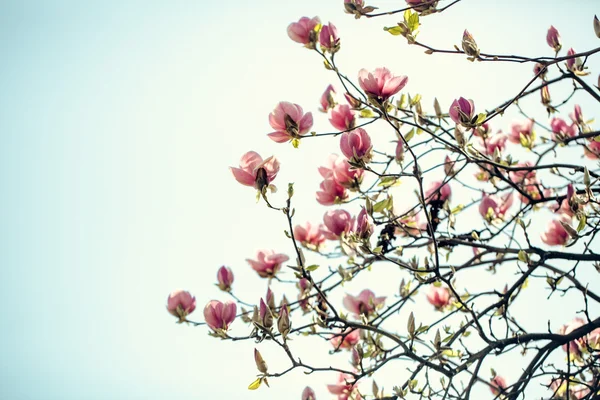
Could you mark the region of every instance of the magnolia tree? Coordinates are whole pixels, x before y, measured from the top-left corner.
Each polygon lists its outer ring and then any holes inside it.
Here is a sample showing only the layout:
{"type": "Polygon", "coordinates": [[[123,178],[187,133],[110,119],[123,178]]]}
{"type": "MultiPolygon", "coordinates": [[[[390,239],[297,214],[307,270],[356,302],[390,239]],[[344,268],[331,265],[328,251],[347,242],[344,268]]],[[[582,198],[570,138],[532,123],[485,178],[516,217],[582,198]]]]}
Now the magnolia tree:
{"type": "MultiPolygon", "coordinates": [[[[285,229],[293,255],[265,249],[246,261],[265,285],[265,297],[244,302],[233,292],[233,270],[224,266],[217,271],[218,287],[234,301],[210,300],[203,309],[204,323],[189,319],[197,300],[187,291],[174,291],[168,298],[167,310],[182,323],[207,327],[216,340],[256,342],[254,356],[258,378],[248,386],[253,391],[294,370],[338,374],[322,392],[341,400],[422,398],[431,399],[467,399],[483,387],[491,398],[592,399],[600,395],[600,318],[594,314],[600,302],[596,273],[600,271],[599,234],[600,228],[599,180],[600,134],[593,126],[592,116],[578,104],[593,101],[596,113],[600,108],[600,88],[591,83],[588,61],[600,48],[578,51],[561,41],[558,29],[550,25],[546,38],[533,38],[548,55],[536,57],[487,53],[480,50],[474,37],[465,29],[461,47],[436,49],[416,39],[422,18],[460,5],[460,1],[407,0],[405,9],[382,11],[359,0],[344,0],[345,11],[358,19],[397,14],[401,22],[384,30],[433,55],[465,58],[472,62],[519,63],[531,65],[531,77],[516,94],[490,105],[462,97],[430,101],[430,108],[409,84],[410,79],[384,67],[347,73],[334,59],[342,44],[335,25],[305,16],[288,26],[288,38],[302,46],[331,72],[332,84],[321,94],[319,112],[327,114],[331,126],[313,126],[313,115],[299,105],[282,100],[268,116],[273,131],[264,139],[301,149],[302,140],[322,140],[335,151],[318,170],[322,177],[315,200],[328,208],[321,221],[299,223],[295,220],[294,185],[288,182],[286,191],[275,193],[274,184],[281,166],[279,160],[249,150],[231,170],[237,183],[255,188],[258,202],[272,210],[274,216],[263,229],[285,229]],[[518,308],[543,307],[547,299],[564,298],[572,318],[531,323],[518,308]],[[404,278],[394,283],[395,293],[375,293],[364,272],[381,267],[401,270],[404,278]],[[314,337],[330,342],[329,360],[323,366],[305,362],[298,345],[314,337]],[[288,367],[273,371],[259,351],[268,345],[279,349],[288,367]],[[376,378],[389,368],[408,372],[394,387],[381,388],[376,378]],[[373,132],[377,128],[392,148],[376,147],[373,132]],[[362,286],[360,292],[346,293],[343,285],[353,281],[362,286]],[[555,86],[568,88],[569,94],[560,98],[550,96],[555,86]],[[510,108],[517,111],[520,119],[507,121],[503,115],[510,108]],[[424,322],[421,310],[435,310],[435,318],[424,322]],[[464,286],[473,275],[479,277],[479,285],[464,286]],[[516,378],[509,379],[501,372],[510,369],[516,378]],[[529,111],[521,104],[534,97],[529,111]],[[526,289],[535,285],[544,289],[536,292],[526,289]],[[237,324],[234,336],[229,327],[237,324]]],[[[600,20],[590,18],[589,35],[600,37],[600,20]]],[[[296,398],[316,400],[315,390],[307,386],[296,398]]]]}

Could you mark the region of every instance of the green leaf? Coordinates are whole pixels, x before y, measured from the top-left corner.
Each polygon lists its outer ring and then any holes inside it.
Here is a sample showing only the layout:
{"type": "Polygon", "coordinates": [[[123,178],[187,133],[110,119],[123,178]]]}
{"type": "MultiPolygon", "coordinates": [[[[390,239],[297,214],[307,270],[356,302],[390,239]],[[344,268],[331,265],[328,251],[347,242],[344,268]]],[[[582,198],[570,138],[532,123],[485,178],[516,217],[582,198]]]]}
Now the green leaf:
{"type": "Polygon", "coordinates": [[[371,251],[375,254],[381,254],[381,253],[383,249],[383,247],[381,246],[379,246],[375,248],[371,251]]]}
{"type": "Polygon", "coordinates": [[[482,124],[485,119],[487,118],[487,114],[485,113],[479,113],[476,121],[476,125],[478,125],[482,124]]]}
{"type": "Polygon", "coordinates": [[[291,142],[294,148],[298,148],[300,143],[300,140],[296,138],[293,138],[291,142]]]}
{"type": "Polygon", "coordinates": [[[384,27],[384,30],[395,36],[401,35],[403,34],[403,30],[402,27],[398,26],[393,26],[395,27],[384,27]]]}
{"type": "Polygon", "coordinates": [[[577,232],[579,232],[585,228],[586,224],[586,219],[587,219],[585,215],[582,215],[579,220],[579,222],[577,228],[577,232]]]}
{"type": "Polygon", "coordinates": [[[311,265],[305,268],[305,269],[310,272],[316,271],[320,266],[318,265],[311,265]]]}
{"type": "Polygon", "coordinates": [[[259,388],[262,382],[262,380],[261,378],[257,378],[256,380],[251,383],[248,387],[249,390],[255,390],[259,388]]]}
{"type": "Polygon", "coordinates": [[[523,262],[526,263],[528,263],[529,259],[528,255],[524,250],[520,250],[518,254],[518,259],[523,262]]]}
{"type": "Polygon", "coordinates": [[[382,178],[381,178],[378,184],[378,186],[384,187],[388,187],[399,186],[401,183],[400,179],[397,178],[392,176],[387,176],[382,178]]]}
{"type": "Polygon", "coordinates": [[[361,118],[371,118],[375,117],[375,115],[372,111],[371,109],[366,108],[361,110],[359,115],[360,115],[361,118]]]}
{"type": "Polygon", "coordinates": [[[411,140],[415,133],[415,129],[413,127],[408,133],[404,135],[404,137],[406,141],[407,142],[411,140]]]}

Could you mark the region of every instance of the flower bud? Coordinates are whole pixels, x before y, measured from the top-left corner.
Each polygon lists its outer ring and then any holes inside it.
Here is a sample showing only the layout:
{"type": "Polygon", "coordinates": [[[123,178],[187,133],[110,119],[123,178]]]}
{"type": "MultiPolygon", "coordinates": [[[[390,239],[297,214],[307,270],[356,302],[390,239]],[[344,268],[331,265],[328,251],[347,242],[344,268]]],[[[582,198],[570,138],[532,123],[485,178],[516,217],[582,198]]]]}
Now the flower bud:
{"type": "Polygon", "coordinates": [[[266,374],[268,369],[267,365],[265,361],[262,357],[259,351],[255,348],[254,351],[254,357],[257,368],[261,373],[266,374]]]}
{"type": "Polygon", "coordinates": [[[542,104],[546,106],[550,105],[551,101],[548,85],[546,85],[541,88],[541,100],[542,104]]]}
{"type": "Polygon", "coordinates": [[[308,387],[307,387],[303,390],[301,400],[316,400],[316,396],[314,391],[312,388],[308,387]]]}
{"type": "Polygon", "coordinates": [[[223,266],[219,268],[217,275],[218,282],[217,286],[223,291],[229,292],[231,290],[231,286],[234,280],[234,275],[230,268],[226,267],[227,266],[223,266]]]}
{"type": "Polygon", "coordinates": [[[465,30],[463,34],[462,45],[463,50],[468,56],[475,57],[479,57],[480,51],[473,37],[468,31],[469,30],[465,30]]]}
{"type": "Polygon", "coordinates": [[[548,29],[546,39],[548,45],[557,53],[559,52],[562,46],[560,40],[560,36],[557,29],[553,26],[552,26],[548,29]]]}
{"type": "Polygon", "coordinates": [[[286,338],[290,330],[291,325],[290,324],[289,316],[289,312],[287,304],[284,303],[280,309],[278,321],[278,329],[281,334],[284,338],[286,338]]]}
{"type": "Polygon", "coordinates": [[[595,33],[598,38],[600,38],[600,21],[596,15],[595,14],[593,24],[595,33]]]}
{"type": "Polygon", "coordinates": [[[349,105],[354,109],[358,109],[361,105],[362,104],[360,100],[357,99],[349,93],[344,93],[344,96],[349,105]]]}
{"type": "Polygon", "coordinates": [[[187,316],[195,310],[196,304],[196,299],[188,291],[178,290],[173,292],[168,296],[167,305],[167,309],[169,313],[179,318],[179,323],[185,322],[187,316]]]}
{"type": "Polygon", "coordinates": [[[261,297],[259,308],[259,317],[260,323],[264,328],[269,329],[273,326],[273,316],[270,309],[269,308],[262,298],[261,297]]]}

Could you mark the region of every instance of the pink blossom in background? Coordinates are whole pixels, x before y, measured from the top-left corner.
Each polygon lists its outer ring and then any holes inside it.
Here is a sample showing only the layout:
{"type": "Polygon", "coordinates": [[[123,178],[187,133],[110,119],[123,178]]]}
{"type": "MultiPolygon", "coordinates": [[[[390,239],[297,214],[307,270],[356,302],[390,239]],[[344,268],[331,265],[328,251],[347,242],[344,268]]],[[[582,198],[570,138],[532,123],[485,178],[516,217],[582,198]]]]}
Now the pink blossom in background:
{"type": "Polygon", "coordinates": [[[569,115],[574,124],[576,124],[581,125],[585,123],[583,115],[580,105],[575,105],[574,107],[574,111],[571,113],[569,115]]]}
{"type": "Polygon", "coordinates": [[[573,137],[577,135],[577,125],[573,123],[569,125],[562,118],[556,117],[552,119],[550,124],[553,133],[552,137],[554,141],[561,141],[567,138],[573,137]]]}
{"type": "Polygon", "coordinates": [[[231,302],[222,303],[222,302],[215,300],[211,300],[205,307],[203,312],[205,321],[210,328],[216,331],[220,329],[227,330],[232,322],[234,321],[236,314],[237,307],[235,303],[231,302]]]}
{"type": "Polygon", "coordinates": [[[574,195],[574,188],[572,184],[567,185],[567,194],[566,198],[561,201],[560,205],[554,204],[550,204],[549,207],[552,211],[561,214],[571,217],[575,215],[571,207],[571,203],[574,195]]]}
{"type": "Polygon", "coordinates": [[[431,8],[435,8],[436,4],[437,6],[437,1],[433,0],[406,0],[406,3],[410,6],[416,11],[422,12],[431,8]]]}
{"type": "Polygon", "coordinates": [[[500,132],[496,134],[491,136],[486,139],[481,139],[481,145],[484,150],[484,153],[488,155],[494,155],[496,149],[501,153],[505,150],[506,144],[506,140],[507,142],[509,136],[500,132]]]}
{"type": "Polygon", "coordinates": [[[586,143],[584,149],[584,153],[587,158],[594,159],[599,159],[600,157],[600,142],[594,141],[592,138],[592,140],[586,143]]]}
{"type": "Polygon", "coordinates": [[[323,233],[327,239],[331,240],[335,240],[339,239],[342,235],[347,234],[352,228],[354,224],[354,220],[351,216],[349,212],[344,210],[338,209],[327,211],[324,215],[323,220],[326,228],[323,233]]]}
{"type": "Polygon", "coordinates": [[[473,100],[468,100],[462,97],[458,99],[454,100],[450,107],[449,111],[449,115],[452,120],[457,124],[470,124],[475,114],[475,108],[473,100]]]}
{"type": "Polygon", "coordinates": [[[362,182],[364,170],[360,169],[352,169],[350,165],[346,159],[335,154],[331,154],[327,159],[326,164],[318,169],[322,177],[326,179],[332,178],[339,184],[346,188],[355,189],[362,182]]]}
{"type": "Polygon", "coordinates": [[[338,335],[332,337],[331,342],[335,349],[341,348],[342,349],[352,349],[360,340],[360,330],[348,328],[345,332],[338,335]],[[342,340],[343,333],[345,335],[342,340]]]}
{"type": "Polygon", "coordinates": [[[508,386],[505,379],[502,377],[498,375],[496,375],[490,382],[491,387],[490,385],[491,392],[495,395],[497,395],[504,391],[508,386]]]}
{"type": "Polygon", "coordinates": [[[429,290],[427,294],[427,299],[438,311],[450,304],[450,292],[448,288],[444,287],[437,287],[432,285],[429,290]]]}
{"type": "Polygon", "coordinates": [[[511,126],[511,132],[509,136],[509,139],[512,143],[519,144],[521,143],[521,134],[527,138],[532,138],[534,133],[533,132],[534,121],[531,118],[525,121],[520,123],[513,123],[511,126]]]}
{"type": "Polygon", "coordinates": [[[345,94],[344,92],[344,96],[349,105],[352,109],[358,109],[361,105],[362,104],[360,100],[357,99],[353,96],[346,92],[345,94]]]}
{"type": "Polygon", "coordinates": [[[196,299],[187,291],[181,290],[177,290],[169,294],[167,301],[167,309],[169,313],[178,318],[179,318],[179,322],[184,322],[187,315],[188,315],[194,311],[196,307],[196,299]]]}
{"type": "Polygon", "coordinates": [[[303,391],[302,393],[301,400],[316,400],[316,396],[314,390],[311,388],[307,386],[303,391]]]}
{"type": "Polygon", "coordinates": [[[356,219],[356,223],[354,231],[359,238],[364,239],[369,238],[373,232],[374,228],[372,221],[365,208],[363,207],[359,213],[356,219]]]}
{"type": "Polygon", "coordinates": [[[221,290],[225,291],[229,291],[234,280],[234,276],[232,270],[225,266],[219,268],[217,275],[218,286],[221,290]]]}
{"type": "Polygon", "coordinates": [[[339,105],[332,109],[330,115],[329,120],[333,127],[340,131],[346,131],[354,128],[356,119],[354,111],[351,110],[350,106],[343,104],[344,105],[339,105]]]}
{"type": "Polygon", "coordinates": [[[435,201],[439,201],[444,202],[450,199],[452,192],[450,186],[442,181],[434,181],[429,184],[428,188],[425,192],[425,201],[428,202],[435,201]]]}
{"type": "Polygon", "coordinates": [[[340,373],[338,376],[337,383],[333,384],[327,385],[329,392],[337,396],[337,400],[348,400],[354,389],[354,385],[348,382],[354,382],[354,379],[352,375],[340,373]]]}
{"type": "Polygon", "coordinates": [[[239,168],[230,167],[231,172],[236,180],[243,185],[255,187],[256,189],[261,190],[263,185],[267,186],[274,180],[278,173],[280,168],[280,165],[278,160],[272,156],[264,160],[262,158],[259,154],[253,151],[249,151],[241,157],[239,168]]]}
{"type": "Polygon", "coordinates": [[[308,245],[318,249],[325,241],[326,239],[323,233],[323,226],[319,224],[320,225],[314,225],[307,221],[304,225],[297,225],[293,230],[295,239],[301,243],[306,246],[308,245]]]}
{"type": "Polygon", "coordinates": [[[369,289],[365,289],[358,294],[360,295],[354,296],[348,294],[344,297],[343,302],[344,307],[358,318],[361,315],[368,315],[373,313],[380,306],[384,304],[386,297],[376,297],[374,293],[369,289]]]}
{"type": "Polygon", "coordinates": [[[480,215],[485,218],[488,218],[488,213],[491,208],[491,219],[504,219],[507,211],[509,210],[513,203],[513,194],[514,193],[510,192],[500,196],[484,194],[480,203],[479,208],[480,215]]]}
{"type": "Polygon", "coordinates": [[[272,277],[281,269],[281,264],[289,260],[289,257],[283,254],[276,253],[272,250],[261,250],[257,252],[256,260],[248,259],[246,260],[250,265],[258,274],[260,277],[267,278],[272,277]]]}
{"type": "Polygon", "coordinates": [[[386,100],[404,88],[408,81],[408,77],[404,76],[395,76],[386,68],[376,68],[374,72],[370,72],[365,69],[360,69],[358,77],[360,87],[370,96],[381,102],[386,100]]]}
{"type": "Polygon", "coordinates": [[[336,92],[333,86],[330,83],[322,95],[320,101],[321,108],[318,110],[322,112],[326,112],[330,109],[334,107],[336,103],[335,102],[334,97],[333,97],[336,92]]]}
{"type": "MultiPolygon", "coordinates": [[[[565,352],[569,352],[573,355],[577,356],[581,354],[582,347],[584,347],[586,341],[585,336],[563,345],[562,348],[565,352]]],[[[558,333],[562,335],[567,335],[577,329],[586,324],[586,322],[581,318],[578,317],[573,319],[570,323],[564,325],[560,328],[558,333]]]]}
{"type": "Polygon", "coordinates": [[[490,126],[489,122],[485,122],[487,123],[484,123],[480,126],[476,127],[473,131],[474,136],[482,137],[486,137],[490,135],[492,132],[491,126],[490,126]]]}
{"type": "Polygon", "coordinates": [[[556,52],[560,50],[562,46],[561,45],[560,36],[558,31],[554,26],[550,26],[550,27],[547,32],[546,39],[547,44],[556,52]]]}
{"type": "Polygon", "coordinates": [[[340,43],[340,39],[338,35],[337,29],[333,23],[329,22],[327,25],[323,25],[319,34],[319,41],[322,47],[331,53],[335,53],[339,48],[340,43]]]}
{"type": "Polygon", "coordinates": [[[343,201],[347,196],[346,188],[338,183],[334,178],[328,178],[321,182],[319,191],[317,191],[316,198],[318,203],[322,205],[332,205],[336,204],[336,201],[343,201]]]}
{"type": "Polygon", "coordinates": [[[287,31],[289,37],[294,41],[303,44],[307,47],[313,47],[317,37],[317,33],[315,29],[320,25],[320,20],[318,17],[310,18],[306,17],[302,17],[298,22],[292,23],[288,26],[287,31]]]}
{"type": "Polygon", "coordinates": [[[398,163],[402,163],[402,162],[404,158],[404,144],[402,139],[399,139],[397,142],[395,152],[395,158],[398,163]]]}
{"type": "Polygon", "coordinates": [[[340,140],[340,148],[343,154],[350,160],[360,161],[366,162],[370,161],[371,157],[372,146],[370,137],[366,131],[360,127],[352,131],[343,133],[340,140]]]}
{"type": "Polygon", "coordinates": [[[419,219],[419,214],[411,214],[398,219],[397,222],[400,225],[396,228],[395,233],[396,235],[401,237],[412,236],[417,236],[420,234],[419,219]]]}
{"type": "Polygon", "coordinates": [[[302,107],[296,104],[284,101],[279,103],[269,116],[269,122],[271,126],[275,131],[267,135],[276,143],[283,143],[293,139],[298,138],[309,132],[313,124],[313,118],[310,112],[304,114],[302,107]]]}
{"type": "Polygon", "coordinates": [[[564,245],[568,242],[570,237],[568,233],[561,223],[561,221],[569,225],[570,225],[570,218],[564,218],[564,217],[559,220],[552,220],[548,225],[547,229],[541,236],[541,240],[546,244],[550,246],[559,246],[564,245]]]}

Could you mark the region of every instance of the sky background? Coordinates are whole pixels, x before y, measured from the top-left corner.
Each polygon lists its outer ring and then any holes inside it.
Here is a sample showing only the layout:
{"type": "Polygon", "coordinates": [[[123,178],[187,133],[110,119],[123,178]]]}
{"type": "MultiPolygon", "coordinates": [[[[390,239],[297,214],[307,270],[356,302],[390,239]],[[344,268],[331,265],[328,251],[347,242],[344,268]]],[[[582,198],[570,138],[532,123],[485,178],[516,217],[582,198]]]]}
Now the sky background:
{"type": "MultiPolygon", "coordinates": [[[[2,55],[0,114],[2,198],[1,203],[0,300],[4,303],[0,336],[0,398],[13,400],[128,399],[236,399],[297,398],[307,382],[316,389],[319,399],[330,398],[323,385],[336,379],[334,374],[305,377],[300,371],[272,382],[272,388],[250,392],[245,388],[256,377],[251,343],[226,343],[207,336],[207,328],[178,325],[165,309],[167,294],[178,287],[191,291],[198,299],[197,321],[207,300],[228,298],[214,286],[216,271],[223,264],[233,267],[237,295],[254,304],[266,292],[266,281],[258,279],[244,260],[265,247],[292,255],[283,216],[255,202],[255,191],[235,183],[228,169],[249,149],[266,156],[276,154],[283,166],[277,182],[281,188],[295,181],[298,222],[319,220],[326,209],[313,200],[320,180],[317,169],[331,152],[339,152],[337,139],[303,140],[299,150],[269,141],[268,115],[280,100],[296,102],[315,115],[315,131],[332,131],[325,117],[317,111],[319,96],[334,77],[316,56],[287,37],[286,26],[305,15],[336,23],[343,45],[335,60],[352,79],[360,68],[388,67],[395,73],[409,76],[408,92],[422,94],[427,110],[436,95],[445,109],[456,96],[471,98],[483,108],[492,107],[518,92],[531,77],[531,66],[468,62],[461,56],[430,56],[381,30],[398,22],[399,16],[357,21],[343,12],[342,0],[268,1],[24,1],[0,1],[0,51],[2,55]]],[[[463,29],[468,28],[483,51],[551,56],[544,38],[550,23],[558,28],[566,46],[583,51],[600,45],[592,30],[592,17],[600,11],[597,1],[493,1],[464,0],[443,14],[424,18],[419,40],[444,49],[460,44],[463,29]]],[[[378,292],[393,297],[402,274],[383,270],[368,276],[367,284],[379,284],[378,292]]],[[[326,365],[328,343],[296,344],[303,359],[326,365]]],[[[536,313],[543,327],[548,313],[563,313],[556,320],[569,320],[576,315],[565,298],[536,313]]],[[[272,370],[287,366],[279,350],[264,343],[259,345],[272,370]]],[[[406,379],[404,370],[389,371],[390,387],[406,379]]],[[[373,2],[383,10],[402,8],[404,1],[373,2]]],[[[506,281],[486,273],[483,277],[500,290],[506,281]]],[[[356,294],[366,283],[351,282],[346,291],[356,294]]],[[[233,333],[242,336],[248,328],[236,320],[233,333]]],[[[578,102],[593,115],[594,105],[584,97],[578,102]]],[[[516,379],[520,372],[505,366],[505,376],[516,379]]],[[[511,112],[504,121],[494,126],[507,130],[511,112]]],[[[427,306],[422,318],[433,315],[427,306]]]]}

